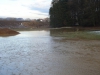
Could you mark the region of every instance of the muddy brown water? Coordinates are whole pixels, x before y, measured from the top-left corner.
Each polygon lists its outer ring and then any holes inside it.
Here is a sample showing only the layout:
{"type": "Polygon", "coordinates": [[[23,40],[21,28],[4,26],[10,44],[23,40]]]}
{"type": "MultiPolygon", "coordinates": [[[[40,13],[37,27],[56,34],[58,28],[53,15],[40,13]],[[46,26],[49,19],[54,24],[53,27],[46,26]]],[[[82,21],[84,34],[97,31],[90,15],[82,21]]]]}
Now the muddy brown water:
{"type": "Polygon", "coordinates": [[[100,40],[65,40],[65,38],[63,37],[52,37],[48,34],[51,32],[47,31],[21,31],[19,35],[7,37],[0,37],[0,75],[100,75],[100,40]]]}

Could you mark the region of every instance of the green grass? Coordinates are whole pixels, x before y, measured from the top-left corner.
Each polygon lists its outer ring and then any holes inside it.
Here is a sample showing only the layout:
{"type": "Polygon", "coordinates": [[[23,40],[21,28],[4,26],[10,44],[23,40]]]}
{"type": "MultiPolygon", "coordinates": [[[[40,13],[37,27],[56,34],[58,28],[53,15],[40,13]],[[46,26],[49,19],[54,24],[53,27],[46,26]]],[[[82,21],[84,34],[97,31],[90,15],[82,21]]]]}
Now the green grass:
{"type": "Polygon", "coordinates": [[[53,30],[53,32],[51,29],[51,34],[50,32],[51,36],[60,37],[66,37],[66,39],[85,39],[96,40],[100,40],[100,35],[99,35],[95,33],[91,33],[88,31],[71,31],[73,32],[69,31],[65,31],[61,30],[63,31],[59,30],[61,31],[57,30],[53,30]]]}
{"type": "MultiPolygon", "coordinates": [[[[60,37],[66,37],[66,39],[85,39],[96,40],[100,40],[100,33],[99,35],[95,33],[90,33],[90,30],[86,30],[83,28],[84,29],[79,29],[79,32],[77,29],[73,28],[64,28],[60,29],[61,28],[57,29],[50,29],[50,34],[51,36],[60,37]]],[[[45,30],[49,30],[49,28],[37,28],[29,29],[31,28],[26,28],[24,29],[15,29],[13,30],[20,31],[34,31],[45,30]]]]}

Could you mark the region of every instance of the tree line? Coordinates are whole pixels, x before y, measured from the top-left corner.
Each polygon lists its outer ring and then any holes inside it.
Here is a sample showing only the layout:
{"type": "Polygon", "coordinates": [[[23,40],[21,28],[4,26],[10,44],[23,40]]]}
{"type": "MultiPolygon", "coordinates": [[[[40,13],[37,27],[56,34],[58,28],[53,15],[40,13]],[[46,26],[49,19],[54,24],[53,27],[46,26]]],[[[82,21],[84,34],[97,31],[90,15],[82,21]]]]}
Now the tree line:
{"type": "Polygon", "coordinates": [[[76,27],[74,26],[87,27],[95,27],[100,26],[100,0],[60,0],[57,2],[55,3],[54,1],[56,0],[53,0],[51,4],[52,4],[52,5],[49,10],[50,18],[50,26],[53,27],[61,27],[72,26],[76,27]]]}

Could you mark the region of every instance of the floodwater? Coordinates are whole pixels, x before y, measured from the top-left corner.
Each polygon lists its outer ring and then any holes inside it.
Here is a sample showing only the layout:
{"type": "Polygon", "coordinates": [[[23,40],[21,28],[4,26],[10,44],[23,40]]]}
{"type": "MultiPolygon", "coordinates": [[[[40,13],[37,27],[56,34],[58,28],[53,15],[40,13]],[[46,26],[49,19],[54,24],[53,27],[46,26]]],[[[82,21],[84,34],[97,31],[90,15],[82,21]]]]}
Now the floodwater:
{"type": "Polygon", "coordinates": [[[100,40],[65,40],[65,38],[61,37],[51,37],[49,33],[51,32],[47,31],[21,31],[19,35],[6,37],[0,37],[0,75],[100,75],[100,40]]]}

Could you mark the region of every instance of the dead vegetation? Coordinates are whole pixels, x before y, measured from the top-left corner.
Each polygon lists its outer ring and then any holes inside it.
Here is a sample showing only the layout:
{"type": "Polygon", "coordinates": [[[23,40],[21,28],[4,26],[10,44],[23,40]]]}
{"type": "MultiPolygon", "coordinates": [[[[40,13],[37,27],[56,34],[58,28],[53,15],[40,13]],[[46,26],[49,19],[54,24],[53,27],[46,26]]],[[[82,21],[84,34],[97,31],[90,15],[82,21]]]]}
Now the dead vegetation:
{"type": "Polygon", "coordinates": [[[19,32],[6,28],[0,28],[0,36],[3,35],[15,35],[19,34],[19,32]]]}

